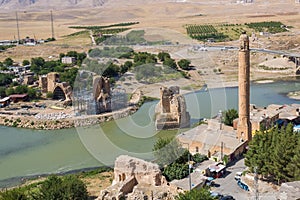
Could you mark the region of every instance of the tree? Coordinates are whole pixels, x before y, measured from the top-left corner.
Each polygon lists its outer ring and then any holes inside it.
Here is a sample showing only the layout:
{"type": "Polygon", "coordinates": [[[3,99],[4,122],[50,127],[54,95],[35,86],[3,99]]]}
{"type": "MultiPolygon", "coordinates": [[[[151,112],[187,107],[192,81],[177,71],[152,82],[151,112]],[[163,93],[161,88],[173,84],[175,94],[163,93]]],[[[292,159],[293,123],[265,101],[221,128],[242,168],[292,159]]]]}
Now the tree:
{"type": "Polygon", "coordinates": [[[9,190],[0,192],[0,200],[25,200],[30,199],[26,197],[25,192],[20,189],[16,188],[16,189],[9,190]]]}
{"type": "Polygon", "coordinates": [[[41,74],[41,72],[40,72],[44,65],[45,64],[45,60],[41,57],[36,57],[38,58],[32,58],[31,61],[31,65],[30,70],[36,73],[37,74],[41,74]]]}
{"type": "Polygon", "coordinates": [[[49,177],[41,184],[39,194],[37,195],[37,199],[40,200],[45,200],[43,199],[52,200],[86,200],[88,199],[88,195],[86,187],[84,183],[79,179],[76,176],[70,175],[63,178],[58,177],[58,176],[53,175],[49,177]]]}
{"type": "Polygon", "coordinates": [[[74,84],[74,83],[78,73],[78,68],[72,68],[70,69],[69,69],[65,71],[60,73],[60,79],[62,82],[66,82],[70,84],[73,88],[74,84]]]}
{"type": "Polygon", "coordinates": [[[177,65],[174,59],[168,58],[164,60],[163,63],[164,66],[167,66],[173,69],[177,70],[177,65]]]}
{"type": "Polygon", "coordinates": [[[154,145],[153,149],[155,158],[156,158],[156,163],[161,167],[163,167],[177,160],[184,152],[185,151],[181,146],[177,140],[172,138],[161,138],[160,136],[154,145]]]}
{"type": "Polygon", "coordinates": [[[5,90],[7,89],[4,87],[0,87],[0,98],[4,98],[6,95],[5,90]]]}
{"type": "Polygon", "coordinates": [[[14,88],[10,87],[5,90],[6,96],[11,96],[9,95],[15,94],[15,92],[14,88]]]}
{"type": "Polygon", "coordinates": [[[289,177],[289,181],[299,181],[300,179],[300,147],[300,138],[298,138],[298,141],[295,149],[294,150],[294,155],[291,160],[289,164],[288,162],[287,168],[289,177]]]}
{"type": "Polygon", "coordinates": [[[176,163],[176,162],[166,166],[164,169],[162,174],[165,176],[168,181],[171,181],[176,179],[179,180],[188,176],[189,174],[189,167],[188,163],[182,164],[176,163]]]}
{"type": "Polygon", "coordinates": [[[206,155],[202,155],[198,153],[197,153],[193,155],[192,160],[197,163],[200,163],[206,160],[208,160],[208,157],[206,155]]]}
{"type": "Polygon", "coordinates": [[[191,61],[190,61],[186,59],[180,59],[182,60],[178,61],[178,65],[181,69],[185,70],[189,70],[191,67],[190,68],[191,61]]]}
{"type": "Polygon", "coordinates": [[[229,125],[227,126],[232,126],[233,124],[233,120],[237,118],[238,118],[238,114],[237,110],[233,109],[230,109],[228,110],[224,112],[223,111],[224,120],[224,124],[229,125]]]}
{"type": "Polygon", "coordinates": [[[279,184],[284,181],[299,180],[299,171],[295,170],[299,165],[298,159],[299,161],[299,145],[300,135],[293,132],[293,124],[288,124],[285,128],[284,126],[280,129],[276,127],[263,132],[264,131],[257,132],[249,144],[249,149],[245,156],[245,165],[253,172],[256,167],[257,173],[263,175],[264,178],[267,178],[272,181],[276,180],[279,184]]]}
{"type": "Polygon", "coordinates": [[[12,66],[14,61],[9,57],[7,58],[3,61],[3,64],[7,67],[12,66]]]}
{"type": "Polygon", "coordinates": [[[215,200],[215,198],[211,196],[209,191],[207,189],[203,188],[199,189],[192,189],[194,190],[183,192],[185,193],[181,193],[174,199],[179,200],[215,200]]]}
{"type": "Polygon", "coordinates": [[[163,52],[159,52],[158,57],[161,62],[162,62],[167,59],[170,59],[171,57],[169,53],[163,52]]]}
{"type": "Polygon", "coordinates": [[[64,178],[63,181],[62,185],[64,190],[65,196],[64,194],[64,199],[69,200],[87,200],[88,198],[88,194],[86,186],[82,181],[75,176],[73,175],[69,175],[64,178]]]}
{"type": "Polygon", "coordinates": [[[4,74],[0,73],[0,86],[6,86],[10,84],[11,83],[12,83],[13,76],[8,74],[4,74]]]}
{"type": "Polygon", "coordinates": [[[30,65],[30,62],[27,60],[23,60],[22,64],[23,66],[30,65]]]}
{"type": "Polygon", "coordinates": [[[121,66],[120,73],[123,74],[127,72],[128,70],[132,68],[133,64],[131,61],[127,61],[124,63],[125,64],[121,66]]]}

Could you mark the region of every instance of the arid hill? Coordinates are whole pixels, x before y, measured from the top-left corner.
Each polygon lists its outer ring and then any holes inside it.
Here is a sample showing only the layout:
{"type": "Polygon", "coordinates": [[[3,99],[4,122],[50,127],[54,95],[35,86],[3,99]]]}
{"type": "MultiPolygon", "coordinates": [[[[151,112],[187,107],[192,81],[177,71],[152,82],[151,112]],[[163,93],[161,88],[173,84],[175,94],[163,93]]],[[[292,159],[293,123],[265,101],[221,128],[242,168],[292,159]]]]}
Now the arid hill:
{"type": "Polygon", "coordinates": [[[0,0],[0,7],[1,7],[5,9],[14,9],[12,10],[19,9],[25,9],[23,8],[30,9],[52,9],[73,8],[92,7],[96,7],[101,6],[106,2],[109,0],[0,0]]]}

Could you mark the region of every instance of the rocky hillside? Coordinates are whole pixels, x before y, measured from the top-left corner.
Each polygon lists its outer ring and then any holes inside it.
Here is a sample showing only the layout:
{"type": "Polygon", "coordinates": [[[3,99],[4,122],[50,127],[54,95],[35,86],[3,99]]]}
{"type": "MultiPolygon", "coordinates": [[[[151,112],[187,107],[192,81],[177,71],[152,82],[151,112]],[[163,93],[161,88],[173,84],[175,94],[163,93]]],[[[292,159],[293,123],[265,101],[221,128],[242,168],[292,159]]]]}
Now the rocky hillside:
{"type": "Polygon", "coordinates": [[[101,6],[109,0],[0,0],[0,8],[12,10],[23,9],[53,9],[72,8],[93,7],[96,7],[101,6]]]}

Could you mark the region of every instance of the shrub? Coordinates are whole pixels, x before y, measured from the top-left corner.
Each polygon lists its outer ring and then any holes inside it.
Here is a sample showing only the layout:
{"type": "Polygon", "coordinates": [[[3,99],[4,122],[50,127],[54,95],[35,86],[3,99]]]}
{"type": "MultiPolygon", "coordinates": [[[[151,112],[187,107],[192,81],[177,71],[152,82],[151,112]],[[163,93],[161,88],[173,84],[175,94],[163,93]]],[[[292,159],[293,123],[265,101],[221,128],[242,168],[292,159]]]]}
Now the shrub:
{"type": "Polygon", "coordinates": [[[206,160],[208,160],[208,157],[206,155],[202,155],[198,153],[194,154],[192,160],[193,158],[193,161],[197,162],[195,163],[200,163],[206,160]]]}

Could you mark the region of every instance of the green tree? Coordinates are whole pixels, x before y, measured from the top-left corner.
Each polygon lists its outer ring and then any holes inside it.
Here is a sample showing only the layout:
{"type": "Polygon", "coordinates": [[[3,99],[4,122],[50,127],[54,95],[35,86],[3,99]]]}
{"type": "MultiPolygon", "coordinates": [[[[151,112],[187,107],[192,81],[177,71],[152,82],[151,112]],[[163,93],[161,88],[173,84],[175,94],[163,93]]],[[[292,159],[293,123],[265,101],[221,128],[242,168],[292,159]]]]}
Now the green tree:
{"type": "Polygon", "coordinates": [[[295,149],[294,150],[294,155],[291,160],[289,164],[288,162],[287,168],[289,177],[289,181],[299,181],[300,179],[300,138],[298,138],[298,141],[295,149]]]}
{"type": "Polygon", "coordinates": [[[293,132],[293,126],[294,125],[290,124],[285,127],[284,126],[279,130],[277,126],[264,132],[261,131],[256,133],[252,140],[249,144],[249,149],[245,156],[245,165],[253,172],[256,167],[258,174],[260,174],[272,181],[276,180],[279,184],[284,181],[299,180],[299,170],[298,172],[293,169],[297,167],[296,163],[299,156],[299,151],[298,143],[300,136],[299,134],[293,132]]]}
{"type": "Polygon", "coordinates": [[[16,188],[16,189],[9,190],[0,192],[0,200],[27,200],[30,198],[27,198],[24,192],[20,189],[16,188]]]}
{"type": "Polygon", "coordinates": [[[182,164],[176,163],[176,162],[166,166],[164,169],[162,174],[165,176],[168,181],[171,181],[176,179],[179,180],[188,176],[189,172],[189,167],[188,163],[182,164]]]}
{"type": "Polygon", "coordinates": [[[123,74],[127,72],[128,70],[132,68],[133,64],[131,61],[127,61],[124,63],[125,64],[121,66],[120,73],[123,74]]]}
{"type": "Polygon", "coordinates": [[[183,192],[185,193],[181,193],[174,199],[179,200],[215,200],[215,198],[211,196],[209,191],[207,189],[203,188],[199,189],[192,189],[194,190],[183,192]]]}
{"type": "Polygon", "coordinates": [[[0,73],[0,86],[6,86],[10,84],[11,83],[12,83],[13,76],[8,74],[4,74],[0,73]]]}
{"type": "Polygon", "coordinates": [[[38,95],[37,96],[37,92],[36,89],[32,88],[28,88],[28,89],[27,93],[30,99],[36,99],[38,95]]]}
{"type": "Polygon", "coordinates": [[[65,71],[60,73],[60,79],[62,82],[66,82],[70,84],[73,88],[74,84],[74,83],[78,73],[78,68],[72,68],[70,69],[69,69],[65,71]]]}
{"type": "Polygon", "coordinates": [[[15,92],[14,88],[10,87],[5,90],[6,96],[11,96],[9,95],[15,94],[15,92]]]}
{"type": "Polygon", "coordinates": [[[13,65],[13,61],[14,63],[13,59],[12,59],[9,57],[7,58],[3,61],[4,66],[8,67],[13,65]]]}
{"type": "Polygon", "coordinates": [[[62,186],[64,190],[64,198],[62,199],[69,200],[87,200],[88,198],[88,194],[86,186],[82,181],[75,176],[74,175],[71,175],[64,177],[62,186]]]}
{"type": "Polygon", "coordinates": [[[182,60],[178,61],[178,65],[181,69],[186,70],[190,70],[191,68],[190,63],[191,65],[191,61],[186,59],[180,59],[182,60]]]}
{"type": "Polygon", "coordinates": [[[167,59],[170,59],[171,57],[169,53],[163,52],[159,52],[158,55],[159,60],[162,62],[167,59]]]}
{"type": "Polygon", "coordinates": [[[208,157],[206,155],[202,155],[202,154],[197,153],[193,155],[192,160],[197,163],[200,163],[206,160],[208,160],[208,157]]]}
{"type": "Polygon", "coordinates": [[[45,61],[42,57],[38,57],[36,58],[32,58],[31,61],[31,65],[30,70],[36,73],[37,74],[41,74],[41,71],[45,63],[45,61]]]}
{"type": "Polygon", "coordinates": [[[28,60],[23,60],[22,65],[25,66],[30,64],[30,61],[28,60]]]}
{"type": "Polygon", "coordinates": [[[120,70],[119,66],[113,63],[109,63],[108,67],[106,68],[102,75],[106,77],[114,77],[118,76],[118,74],[120,70]]]}
{"type": "Polygon", "coordinates": [[[6,95],[5,90],[7,89],[4,87],[0,87],[0,98],[4,98],[6,95]]]}
{"type": "Polygon", "coordinates": [[[37,199],[40,200],[46,200],[44,199],[51,200],[86,200],[88,199],[88,195],[86,187],[84,183],[79,179],[75,176],[71,175],[63,178],[58,177],[58,176],[53,175],[49,177],[41,184],[40,188],[38,196],[37,194],[37,199]]]}
{"type": "Polygon", "coordinates": [[[238,114],[237,110],[233,109],[230,109],[228,110],[222,113],[224,114],[222,114],[224,117],[224,124],[229,125],[227,126],[232,126],[233,124],[233,120],[237,118],[238,118],[238,114]]]}
{"type": "Polygon", "coordinates": [[[274,149],[273,156],[274,174],[275,178],[278,182],[278,184],[283,181],[287,181],[292,178],[294,178],[289,176],[289,171],[286,166],[290,163],[292,158],[294,157],[294,150],[296,147],[298,140],[296,137],[300,137],[294,133],[293,130],[293,126],[290,122],[286,127],[282,127],[278,136],[278,140],[274,149]]]}
{"type": "Polygon", "coordinates": [[[18,94],[23,94],[27,93],[28,89],[29,88],[25,85],[20,85],[15,88],[15,93],[18,94]]]}
{"type": "Polygon", "coordinates": [[[176,69],[177,71],[177,65],[174,59],[168,58],[164,60],[163,63],[164,66],[167,66],[173,69],[176,69]]]}
{"type": "Polygon", "coordinates": [[[172,138],[161,138],[160,136],[154,145],[153,149],[155,158],[156,158],[156,163],[161,167],[163,167],[177,160],[184,152],[185,151],[181,146],[177,140],[172,138]]]}

